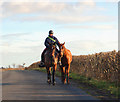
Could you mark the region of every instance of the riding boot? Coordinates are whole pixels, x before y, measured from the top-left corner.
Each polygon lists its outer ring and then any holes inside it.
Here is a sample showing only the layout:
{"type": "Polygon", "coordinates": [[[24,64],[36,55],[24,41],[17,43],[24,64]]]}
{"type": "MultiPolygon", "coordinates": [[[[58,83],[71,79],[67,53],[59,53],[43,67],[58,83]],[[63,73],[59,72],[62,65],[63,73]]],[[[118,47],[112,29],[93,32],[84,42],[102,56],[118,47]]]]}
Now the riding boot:
{"type": "Polygon", "coordinates": [[[46,48],[45,48],[41,55],[40,67],[45,67],[44,62],[45,64],[45,60],[44,55],[46,51],[46,48]]]}

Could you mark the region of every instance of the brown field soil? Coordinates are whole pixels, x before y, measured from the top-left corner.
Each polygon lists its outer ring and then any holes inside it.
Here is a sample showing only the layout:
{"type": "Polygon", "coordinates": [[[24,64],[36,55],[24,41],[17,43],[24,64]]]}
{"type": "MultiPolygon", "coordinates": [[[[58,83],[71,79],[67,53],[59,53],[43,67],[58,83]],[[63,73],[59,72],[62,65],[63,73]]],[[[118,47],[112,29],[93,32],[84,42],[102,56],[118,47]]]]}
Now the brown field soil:
{"type": "Polygon", "coordinates": [[[6,69],[0,69],[0,71],[4,71],[11,70],[25,70],[25,68],[8,68],[6,69]]]}

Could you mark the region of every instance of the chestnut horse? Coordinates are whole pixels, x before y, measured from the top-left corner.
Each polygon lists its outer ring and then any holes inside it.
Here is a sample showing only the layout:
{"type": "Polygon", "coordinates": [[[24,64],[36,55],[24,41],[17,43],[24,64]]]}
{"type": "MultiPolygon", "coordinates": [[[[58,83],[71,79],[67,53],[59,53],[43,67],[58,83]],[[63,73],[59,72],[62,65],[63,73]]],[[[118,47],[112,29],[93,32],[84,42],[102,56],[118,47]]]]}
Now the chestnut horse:
{"type": "Polygon", "coordinates": [[[51,44],[50,43],[50,48],[46,50],[48,51],[46,51],[44,56],[45,58],[45,62],[44,60],[45,64],[45,65],[47,72],[47,81],[50,85],[51,83],[51,71],[52,73],[52,84],[55,85],[55,72],[57,68],[58,57],[59,55],[57,51],[56,53],[56,48],[55,43],[51,44]],[[52,70],[53,67],[53,72],[52,70]],[[51,67],[52,67],[52,68],[51,69],[51,67]]]}
{"type": "Polygon", "coordinates": [[[63,44],[60,44],[60,56],[62,65],[60,66],[61,68],[62,79],[62,83],[66,84],[66,74],[67,76],[67,84],[69,84],[69,77],[70,65],[72,61],[72,55],[70,51],[71,50],[66,49],[64,45],[65,45],[65,41],[63,44]]]}

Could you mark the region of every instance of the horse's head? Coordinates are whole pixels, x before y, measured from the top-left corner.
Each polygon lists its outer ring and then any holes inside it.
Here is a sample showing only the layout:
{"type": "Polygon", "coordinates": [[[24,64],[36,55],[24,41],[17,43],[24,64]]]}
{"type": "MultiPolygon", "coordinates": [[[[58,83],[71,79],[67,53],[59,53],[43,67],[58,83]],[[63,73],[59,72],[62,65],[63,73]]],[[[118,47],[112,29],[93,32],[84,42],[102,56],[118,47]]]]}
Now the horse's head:
{"type": "Polygon", "coordinates": [[[63,57],[65,49],[65,45],[64,47],[65,43],[65,41],[62,45],[61,43],[59,47],[60,49],[60,57],[63,57]]]}

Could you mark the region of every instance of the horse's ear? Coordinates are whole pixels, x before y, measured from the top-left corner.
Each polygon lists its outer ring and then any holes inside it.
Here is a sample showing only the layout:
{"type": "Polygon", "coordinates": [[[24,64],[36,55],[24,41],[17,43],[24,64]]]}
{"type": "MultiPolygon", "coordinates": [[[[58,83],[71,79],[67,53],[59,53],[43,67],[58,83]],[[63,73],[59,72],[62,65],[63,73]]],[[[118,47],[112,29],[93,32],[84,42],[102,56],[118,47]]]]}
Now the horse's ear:
{"type": "Polygon", "coordinates": [[[65,41],[64,43],[61,45],[65,45],[65,41]]]}

